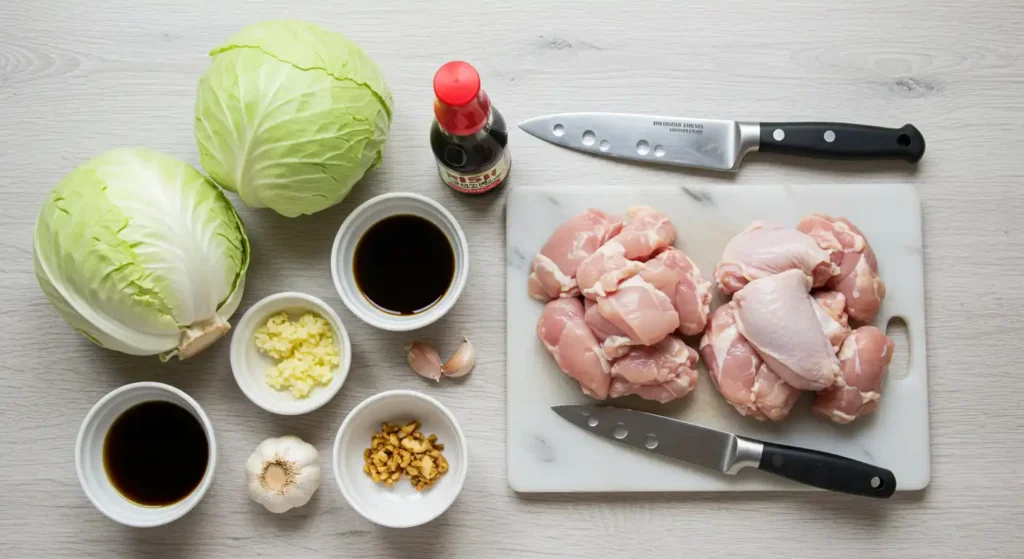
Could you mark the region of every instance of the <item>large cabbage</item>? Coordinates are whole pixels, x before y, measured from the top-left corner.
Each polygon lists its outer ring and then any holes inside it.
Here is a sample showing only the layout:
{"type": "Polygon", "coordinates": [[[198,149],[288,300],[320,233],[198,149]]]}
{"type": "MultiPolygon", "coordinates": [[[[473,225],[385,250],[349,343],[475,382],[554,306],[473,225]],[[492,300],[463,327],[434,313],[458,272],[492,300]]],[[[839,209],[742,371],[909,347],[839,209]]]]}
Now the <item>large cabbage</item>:
{"type": "Polygon", "coordinates": [[[241,299],[250,249],[240,219],[224,193],[190,165],[145,148],[109,150],[72,171],[56,186],[45,201],[36,222],[34,236],[34,265],[39,284],[62,318],[99,345],[129,354],[189,357],[210,344],[230,329],[226,321],[235,312],[241,299]]]}
{"type": "Polygon", "coordinates": [[[315,24],[294,20],[262,22],[248,27],[211,52],[212,63],[199,82],[195,107],[195,132],[202,165],[218,185],[235,192],[251,207],[268,207],[289,218],[318,212],[341,201],[365,172],[380,163],[390,127],[393,99],[379,68],[356,44],[315,24]]]}

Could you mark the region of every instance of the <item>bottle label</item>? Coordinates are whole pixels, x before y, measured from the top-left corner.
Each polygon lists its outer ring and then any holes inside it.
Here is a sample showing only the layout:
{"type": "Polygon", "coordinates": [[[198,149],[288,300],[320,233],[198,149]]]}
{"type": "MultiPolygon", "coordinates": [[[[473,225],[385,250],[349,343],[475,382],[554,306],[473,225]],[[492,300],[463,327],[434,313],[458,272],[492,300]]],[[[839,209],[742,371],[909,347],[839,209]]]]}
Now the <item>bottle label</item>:
{"type": "Polygon", "coordinates": [[[438,160],[438,169],[442,179],[449,187],[459,192],[470,194],[480,194],[492,190],[501,184],[507,177],[510,167],[510,157],[507,147],[503,152],[502,156],[490,169],[475,173],[463,173],[449,168],[438,160]]]}

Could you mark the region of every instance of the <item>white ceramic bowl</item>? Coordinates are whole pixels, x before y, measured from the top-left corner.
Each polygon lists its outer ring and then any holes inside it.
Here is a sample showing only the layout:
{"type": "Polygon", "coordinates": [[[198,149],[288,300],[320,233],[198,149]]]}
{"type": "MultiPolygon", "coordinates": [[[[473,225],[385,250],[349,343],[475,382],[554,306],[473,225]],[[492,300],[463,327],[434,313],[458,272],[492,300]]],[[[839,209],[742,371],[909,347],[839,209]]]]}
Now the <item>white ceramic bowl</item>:
{"type": "Polygon", "coordinates": [[[80,428],[76,442],[75,461],[78,478],[87,497],[99,511],[116,522],[133,527],[153,527],[167,524],[183,516],[195,507],[206,493],[212,483],[217,461],[217,447],[213,429],[209,419],[196,401],[180,390],[165,384],[153,382],[141,382],[126,385],[112,391],[98,401],[87,414],[80,428]],[[115,419],[134,405],[150,401],[166,401],[179,405],[193,414],[203,426],[209,445],[209,459],[205,475],[195,490],[184,499],[172,505],[161,507],[144,506],[133,502],[121,495],[108,478],[104,467],[103,450],[106,435],[115,419]]]}
{"type": "Polygon", "coordinates": [[[467,471],[467,444],[463,433],[452,413],[435,399],[418,392],[405,390],[394,390],[378,394],[357,405],[344,421],[337,434],[332,455],[333,468],[338,486],[351,507],[370,521],[386,527],[403,528],[425,524],[444,513],[455,500],[463,485],[467,471]],[[438,442],[444,445],[443,454],[449,464],[449,471],[430,487],[418,493],[405,476],[391,488],[374,482],[363,470],[365,449],[369,447],[372,435],[380,430],[382,422],[395,423],[406,422],[415,419],[422,423],[421,430],[425,435],[436,434],[438,442]]]}
{"type": "Polygon", "coordinates": [[[409,331],[424,327],[438,320],[453,307],[464,289],[469,273],[469,250],[466,238],[460,226],[453,216],[442,206],[428,197],[413,193],[391,193],[372,198],[358,207],[348,216],[339,229],[333,245],[331,260],[331,271],[335,286],[343,302],[352,313],[368,324],[384,330],[395,331],[409,331]],[[395,215],[415,215],[428,220],[438,227],[447,236],[455,255],[455,274],[448,291],[438,302],[428,309],[415,315],[401,316],[385,312],[369,302],[356,285],[353,268],[354,254],[357,243],[369,228],[383,219],[395,215]]]}
{"type": "Polygon", "coordinates": [[[234,327],[230,350],[231,368],[237,384],[244,394],[256,405],[267,411],[282,415],[301,415],[320,408],[336,395],[345,381],[351,365],[351,343],[346,330],[337,314],[321,299],[307,294],[296,292],[282,292],[262,299],[250,307],[234,327]],[[287,313],[291,320],[297,320],[303,313],[312,311],[327,320],[333,330],[335,341],[339,347],[340,362],[329,385],[315,387],[306,398],[296,398],[287,390],[275,390],[266,384],[265,375],[268,368],[276,364],[278,360],[264,354],[256,346],[253,335],[271,316],[283,311],[287,313]]]}

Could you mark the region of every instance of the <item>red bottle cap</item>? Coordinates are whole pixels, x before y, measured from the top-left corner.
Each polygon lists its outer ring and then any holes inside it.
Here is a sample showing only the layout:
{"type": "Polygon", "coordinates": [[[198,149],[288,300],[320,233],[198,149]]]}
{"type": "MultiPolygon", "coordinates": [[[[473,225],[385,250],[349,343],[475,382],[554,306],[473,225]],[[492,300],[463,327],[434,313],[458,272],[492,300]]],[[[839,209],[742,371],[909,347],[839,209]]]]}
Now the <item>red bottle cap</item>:
{"type": "Polygon", "coordinates": [[[445,64],[438,70],[434,77],[433,85],[436,98],[434,106],[435,117],[442,128],[449,133],[455,135],[470,135],[480,130],[486,124],[489,114],[490,102],[485,92],[480,88],[480,76],[472,65],[462,61],[453,61],[445,64]]]}

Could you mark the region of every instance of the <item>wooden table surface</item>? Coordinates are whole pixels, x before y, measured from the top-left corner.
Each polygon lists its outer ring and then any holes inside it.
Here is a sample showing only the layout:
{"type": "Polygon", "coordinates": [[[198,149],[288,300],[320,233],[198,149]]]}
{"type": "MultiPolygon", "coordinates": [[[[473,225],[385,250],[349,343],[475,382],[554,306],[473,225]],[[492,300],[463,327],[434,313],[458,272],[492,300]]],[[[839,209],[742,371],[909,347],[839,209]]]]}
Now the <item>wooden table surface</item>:
{"type": "Polygon", "coordinates": [[[677,557],[681,555],[828,557],[990,557],[1022,554],[1024,385],[1017,367],[1022,341],[1016,322],[1024,312],[1019,283],[1024,275],[1024,166],[1020,154],[1024,90],[1024,4],[1013,0],[862,1],[817,0],[688,2],[443,2],[393,1],[211,2],[6,0],[0,4],[0,262],[0,448],[4,493],[0,500],[0,557],[156,557],[677,557]],[[584,110],[627,111],[757,120],[821,119],[893,125],[915,123],[927,137],[928,151],[920,165],[813,163],[754,155],[736,177],[619,164],[562,151],[512,129],[513,189],[518,185],[625,184],[805,183],[907,181],[918,187],[924,204],[933,471],[929,489],[880,503],[826,494],[666,494],[527,497],[512,493],[505,476],[505,366],[503,230],[504,194],[476,199],[456,195],[438,183],[428,142],[434,70],[455,57],[475,63],[492,98],[511,123],[545,113],[584,110]],[[341,31],[379,61],[394,92],[396,113],[385,160],[340,206],[295,220],[238,205],[252,243],[253,257],[241,310],[274,291],[299,290],[322,297],[338,310],[352,335],[354,357],[350,377],[339,396],[320,411],[296,419],[269,415],[247,401],[230,376],[227,338],[191,361],[166,363],[102,351],[64,325],[38,289],[31,264],[32,227],[42,198],[68,170],[108,147],[146,145],[198,165],[192,122],[195,83],[208,64],[207,52],[247,23],[279,17],[301,17],[341,31]],[[445,516],[424,527],[402,531],[377,528],[348,508],[327,468],[323,485],[309,506],[276,516],[248,500],[243,462],[260,440],[295,433],[328,453],[337,427],[356,403],[381,390],[398,388],[422,390],[446,402],[462,421],[471,449],[471,468],[462,495],[445,516]],[[405,368],[402,346],[414,337],[372,330],[347,312],[333,289],[328,266],[330,245],[341,221],[357,204],[378,193],[406,190],[431,195],[457,215],[470,241],[474,273],[459,304],[444,321],[418,334],[450,351],[463,331],[473,337],[479,364],[466,382],[428,385],[405,368]],[[214,485],[197,509],[173,525],[147,530],[126,529],[104,518],[86,499],[76,479],[73,456],[76,433],[87,410],[110,389],[138,380],[159,380],[184,389],[202,404],[216,427],[221,452],[214,485]]]}

